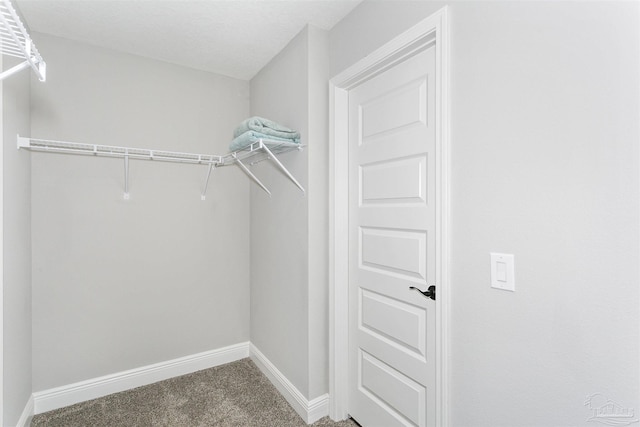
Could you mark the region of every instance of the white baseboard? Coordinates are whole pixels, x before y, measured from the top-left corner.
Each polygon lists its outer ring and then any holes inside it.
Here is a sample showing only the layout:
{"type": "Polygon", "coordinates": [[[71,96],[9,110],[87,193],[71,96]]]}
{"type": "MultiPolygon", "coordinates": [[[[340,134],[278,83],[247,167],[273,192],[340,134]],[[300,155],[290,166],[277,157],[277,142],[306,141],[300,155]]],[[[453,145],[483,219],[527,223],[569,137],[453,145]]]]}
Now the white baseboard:
{"type": "Polygon", "coordinates": [[[306,423],[310,424],[329,414],[328,406],[329,398],[327,393],[309,401],[304,396],[268,359],[264,354],[252,344],[250,346],[250,356],[259,369],[263,372],[281,394],[306,423]]]}
{"type": "Polygon", "coordinates": [[[29,427],[34,414],[34,399],[33,395],[31,395],[15,427],[29,427]]]}
{"type": "Polygon", "coordinates": [[[221,365],[245,358],[249,356],[249,342],[246,342],[214,350],[200,353],[151,365],[76,383],[34,393],[32,401],[32,413],[38,414],[63,407],[115,393],[127,390],[178,376],[221,365]]]}
{"type": "Polygon", "coordinates": [[[222,348],[105,376],[34,393],[24,410],[17,427],[27,427],[33,415],[45,412],[149,384],[250,357],[292,407],[308,425],[329,414],[329,398],[327,393],[309,401],[254,345],[247,342],[222,348]]]}

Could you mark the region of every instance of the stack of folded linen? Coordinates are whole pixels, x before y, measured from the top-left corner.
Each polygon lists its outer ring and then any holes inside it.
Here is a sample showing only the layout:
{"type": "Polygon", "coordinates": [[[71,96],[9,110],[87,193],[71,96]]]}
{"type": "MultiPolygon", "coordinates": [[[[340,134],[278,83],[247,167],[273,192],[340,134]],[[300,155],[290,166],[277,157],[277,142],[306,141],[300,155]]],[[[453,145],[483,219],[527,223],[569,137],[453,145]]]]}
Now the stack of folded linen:
{"type": "Polygon", "coordinates": [[[234,138],[229,147],[231,151],[238,151],[262,139],[275,142],[300,143],[300,133],[270,120],[255,116],[243,121],[234,131],[234,138]]]}

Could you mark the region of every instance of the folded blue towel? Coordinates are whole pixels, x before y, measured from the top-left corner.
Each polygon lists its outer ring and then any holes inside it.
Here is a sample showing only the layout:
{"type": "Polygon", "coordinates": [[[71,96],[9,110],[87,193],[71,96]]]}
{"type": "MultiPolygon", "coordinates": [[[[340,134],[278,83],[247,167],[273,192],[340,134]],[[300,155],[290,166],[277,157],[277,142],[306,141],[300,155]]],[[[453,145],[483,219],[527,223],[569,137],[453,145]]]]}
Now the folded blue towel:
{"type": "Polygon", "coordinates": [[[243,121],[234,131],[234,138],[248,131],[255,131],[267,135],[280,138],[293,139],[300,139],[300,134],[299,132],[262,117],[254,116],[243,121]]]}
{"type": "Polygon", "coordinates": [[[281,138],[254,131],[247,131],[236,137],[229,145],[230,151],[238,151],[243,149],[254,143],[258,142],[260,139],[267,140],[265,142],[267,145],[269,141],[289,143],[293,143],[300,144],[300,138],[281,138]]]}

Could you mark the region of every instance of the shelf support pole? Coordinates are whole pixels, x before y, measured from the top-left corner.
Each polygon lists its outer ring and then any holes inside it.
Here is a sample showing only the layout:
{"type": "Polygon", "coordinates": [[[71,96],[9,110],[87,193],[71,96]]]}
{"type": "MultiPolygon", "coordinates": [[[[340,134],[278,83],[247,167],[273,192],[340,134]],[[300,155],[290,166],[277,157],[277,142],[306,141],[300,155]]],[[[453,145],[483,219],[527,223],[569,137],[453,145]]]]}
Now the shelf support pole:
{"type": "Polygon", "coordinates": [[[246,174],[264,190],[271,198],[271,193],[261,181],[242,163],[238,158],[236,153],[235,152],[231,154],[235,160],[235,162],[246,174]]]}
{"type": "Polygon", "coordinates": [[[214,163],[210,162],[209,165],[207,174],[203,191],[201,195],[201,200],[205,201],[204,200],[206,199],[206,194],[210,177],[211,173],[214,168],[214,163]]]}
{"type": "Polygon", "coordinates": [[[24,61],[24,62],[12,67],[1,73],[0,74],[0,80],[3,80],[8,77],[22,70],[30,67],[30,63],[28,61],[24,61]]]}
{"type": "Polygon", "coordinates": [[[129,160],[128,149],[127,151],[126,149],[124,158],[125,178],[125,191],[123,197],[125,200],[129,200],[130,197],[129,192],[129,160]]]}
{"type": "Polygon", "coordinates": [[[295,178],[277,158],[266,145],[261,140],[261,147],[268,155],[271,160],[273,160],[283,173],[285,173],[288,178],[305,194],[305,189],[301,185],[295,178]]]}

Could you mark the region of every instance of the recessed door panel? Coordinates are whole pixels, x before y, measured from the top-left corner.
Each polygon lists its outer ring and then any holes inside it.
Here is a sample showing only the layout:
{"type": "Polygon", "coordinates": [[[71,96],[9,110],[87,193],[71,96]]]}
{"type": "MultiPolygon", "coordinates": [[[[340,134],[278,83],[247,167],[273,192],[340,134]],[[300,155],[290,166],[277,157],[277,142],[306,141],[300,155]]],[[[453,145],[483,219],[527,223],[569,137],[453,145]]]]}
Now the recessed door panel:
{"type": "Polygon", "coordinates": [[[392,344],[412,353],[417,357],[425,358],[425,341],[426,315],[424,307],[415,306],[362,288],[360,301],[361,311],[361,328],[366,332],[377,335],[379,338],[387,340],[392,344]]]}
{"type": "Polygon", "coordinates": [[[381,162],[361,166],[361,186],[362,204],[426,204],[426,177],[427,159],[425,155],[415,157],[381,162]]]}
{"type": "Polygon", "coordinates": [[[417,426],[424,425],[425,409],[423,403],[426,393],[426,388],[384,362],[361,350],[360,355],[360,388],[363,393],[380,405],[384,406],[402,425],[417,426]]]}
{"type": "Polygon", "coordinates": [[[417,80],[391,90],[367,101],[359,107],[361,128],[362,143],[366,143],[377,136],[398,131],[411,126],[426,126],[427,116],[426,107],[427,86],[426,75],[417,80]]]}
{"type": "Polygon", "coordinates": [[[426,232],[371,228],[361,227],[361,243],[360,241],[362,266],[390,273],[406,275],[413,278],[426,279],[426,243],[427,239],[426,232]]]}

